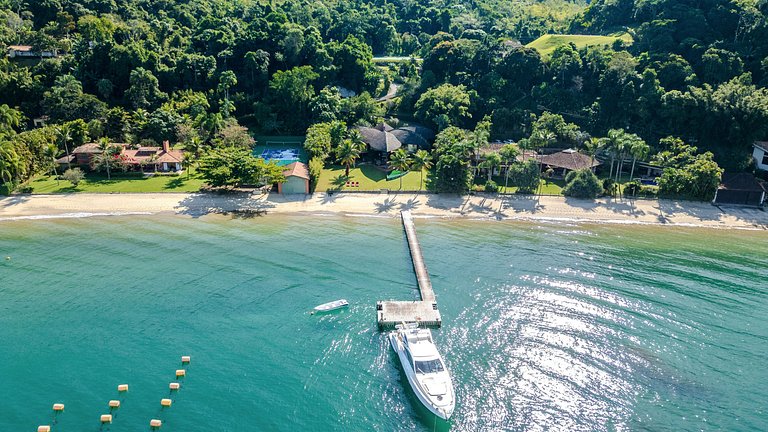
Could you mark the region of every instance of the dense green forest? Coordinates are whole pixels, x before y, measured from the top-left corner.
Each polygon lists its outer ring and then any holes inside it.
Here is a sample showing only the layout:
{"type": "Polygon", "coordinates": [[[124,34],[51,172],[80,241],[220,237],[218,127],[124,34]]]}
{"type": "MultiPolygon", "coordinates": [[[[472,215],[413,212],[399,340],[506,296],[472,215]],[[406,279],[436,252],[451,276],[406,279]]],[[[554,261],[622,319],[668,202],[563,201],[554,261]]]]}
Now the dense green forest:
{"type": "Polygon", "coordinates": [[[0,178],[13,184],[50,168],[52,159],[76,145],[103,137],[118,142],[141,143],[180,142],[196,157],[210,147],[250,143],[244,128],[259,134],[302,134],[315,123],[341,121],[348,126],[374,124],[385,116],[413,120],[441,131],[454,127],[464,132],[453,136],[460,142],[486,126],[492,139],[512,139],[536,148],[547,145],[589,147],[590,138],[605,137],[612,130],[621,130],[647,141],[653,154],[675,151],[670,136],[714,154],[714,160],[730,171],[749,169],[750,143],[768,136],[768,0],[627,0],[565,1],[445,0],[441,1],[333,0],[329,2],[225,0],[0,0],[0,44],[32,46],[40,59],[0,59],[0,178]],[[598,34],[628,33],[634,42],[602,47],[559,46],[546,59],[525,44],[547,33],[598,34]],[[374,55],[409,56],[424,58],[380,67],[373,62],[374,55]],[[401,84],[399,97],[389,104],[376,103],[394,81],[401,84]],[[32,119],[46,115],[48,127],[32,130],[32,119]]]}

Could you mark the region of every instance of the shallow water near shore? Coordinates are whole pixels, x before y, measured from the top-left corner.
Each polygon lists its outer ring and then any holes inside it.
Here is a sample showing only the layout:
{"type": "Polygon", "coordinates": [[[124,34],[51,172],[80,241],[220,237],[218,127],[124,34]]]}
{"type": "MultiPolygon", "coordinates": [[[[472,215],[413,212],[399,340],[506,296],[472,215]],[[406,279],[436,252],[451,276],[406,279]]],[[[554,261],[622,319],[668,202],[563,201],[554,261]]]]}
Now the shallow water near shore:
{"type": "MultiPolygon", "coordinates": [[[[281,216],[243,218],[134,215],[130,216],[0,222],[0,431],[25,431],[53,422],[52,403],[65,402],[65,411],[57,416],[53,431],[148,431],[150,418],[163,419],[163,431],[310,430],[395,431],[447,430],[419,408],[384,337],[375,326],[376,299],[416,299],[415,280],[399,219],[281,216]],[[182,354],[193,357],[180,391],[169,396],[168,383],[172,382],[182,354]],[[340,298],[349,299],[350,308],[326,315],[310,315],[312,306],[340,298]],[[111,425],[98,424],[110,398],[122,400],[111,425]],[[172,408],[160,409],[160,398],[173,398],[172,408]],[[118,395],[117,384],[129,383],[129,392],[118,395]]],[[[416,219],[416,226],[445,325],[433,333],[454,377],[458,401],[451,431],[606,430],[717,430],[746,431],[767,429],[768,289],[768,232],[669,227],[427,220],[416,219]]]]}

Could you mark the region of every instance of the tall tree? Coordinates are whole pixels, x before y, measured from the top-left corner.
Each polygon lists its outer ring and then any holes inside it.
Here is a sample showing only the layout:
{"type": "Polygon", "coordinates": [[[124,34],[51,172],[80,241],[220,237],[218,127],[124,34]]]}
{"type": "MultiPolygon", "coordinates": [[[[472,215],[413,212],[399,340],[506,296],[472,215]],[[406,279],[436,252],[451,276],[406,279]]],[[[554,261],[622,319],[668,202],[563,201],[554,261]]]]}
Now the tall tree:
{"type": "Polygon", "coordinates": [[[108,138],[101,138],[98,143],[98,148],[100,152],[92,156],[91,163],[94,170],[106,170],[108,180],[111,180],[111,169],[118,165],[118,157],[122,151],[122,147],[111,143],[108,138]]]}
{"type": "Polygon", "coordinates": [[[349,178],[350,167],[356,162],[360,155],[360,151],[359,147],[352,143],[352,141],[346,138],[336,149],[336,155],[340,163],[346,167],[345,176],[349,178]]]}
{"type": "Polygon", "coordinates": [[[506,144],[499,150],[499,155],[501,156],[502,162],[505,168],[505,194],[508,187],[509,175],[509,170],[511,165],[516,162],[516,160],[520,152],[519,151],[518,147],[512,144],[506,144]]]}
{"type": "Polygon", "coordinates": [[[2,104],[0,107],[0,135],[9,135],[13,134],[15,129],[18,129],[24,117],[21,111],[10,107],[6,104],[2,104]]]}
{"type": "Polygon", "coordinates": [[[126,92],[126,96],[131,102],[134,108],[141,108],[148,109],[156,106],[167,98],[167,94],[161,91],[159,87],[159,82],[152,72],[140,67],[131,72],[130,77],[130,86],[126,92]]]}
{"type": "MultiPolygon", "coordinates": [[[[401,148],[393,152],[390,156],[390,163],[393,168],[404,173],[410,170],[412,162],[410,156],[406,150],[401,148]]],[[[404,175],[400,175],[400,190],[402,190],[402,182],[404,175]]]]}
{"type": "Polygon", "coordinates": [[[629,145],[629,153],[633,156],[632,166],[630,174],[630,180],[632,180],[634,175],[635,165],[637,160],[646,158],[650,152],[650,147],[645,141],[641,139],[637,139],[632,141],[629,145]]]}
{"type": "Polygon", "coordinates": [[[413,154],[412,161],[412,169],[420,171],[420,190],[423,189],[423,178],[424,170],[428,170],[432,168],[433,164],[431,155],[426,150],[420,149],[413,154]]]}
{"type": "Polygon", "coordinates": [[[485,159],[483,162],[483,167],[487,169],[487,180],[491,182],[492,178],[493,172],[496,167],[501,165],[502,159],[498,152],[492,152],[485,155],[485,159]]]}

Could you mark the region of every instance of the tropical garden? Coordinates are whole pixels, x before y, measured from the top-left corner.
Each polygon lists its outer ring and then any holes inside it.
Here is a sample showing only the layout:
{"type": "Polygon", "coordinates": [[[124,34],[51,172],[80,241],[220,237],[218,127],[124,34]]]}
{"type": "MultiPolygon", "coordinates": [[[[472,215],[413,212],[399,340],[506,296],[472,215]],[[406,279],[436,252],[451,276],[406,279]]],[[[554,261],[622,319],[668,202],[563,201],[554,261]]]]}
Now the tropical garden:
{"type": "Polygon", "coordinates": [[[104,155],[114,151],[107,143],[154,147],[167,140],[184,150],[189,170],[179,178],[151,180],[170,190],[194,189],[200,185],[233,186],[278,180],[282,172],[249,153],[255,135],[306,135],[310,173],[317,183],[364,175],[358,163],[365,150],[354,126],[373,126],[383,119],[422,123],[438,133],[432,148],[391,153],[389,167],[409,173],[387,185],[452,193],[474,190],[531,192],[557,183],[524,154],[548,148],[574,148],[601,161],[598,182],[587,172],[559,180],[558,191],[580,197],[628,190],[640,193],[645,186],[632,183],[637,162],[655,163],[663,168],[655,194],[708,199],[725,171],[755,171],[750,162],[751,143],[768,137],[768,1],[668,0],[638,2],[625,0],[504,2],[497,0],[392,3],[384,0],[338,0],[310,3],[291,0],[269,3],[246,0],[109,0],[0,0],[0,43],[28,46],[31,53],[53,52],[52,56],[0,59],[0,180],[6,193],[54,181],[85,185],[130,178],[116,158],[102,157],[87,174],[65,169],[54,162],[86,142],[105,142],[104,155]],[[489,140],[515,143],[479,158],[489,140]],[[565,35],[543,48],[534,40],[549,34],[565,35]],[[381,56],[414,57],[403,61],[376,61],[381,56]],[[394,85],[397,97],[379,101],[394,85]],[[35,128],[36,118],[46,125],[35,128]]]}

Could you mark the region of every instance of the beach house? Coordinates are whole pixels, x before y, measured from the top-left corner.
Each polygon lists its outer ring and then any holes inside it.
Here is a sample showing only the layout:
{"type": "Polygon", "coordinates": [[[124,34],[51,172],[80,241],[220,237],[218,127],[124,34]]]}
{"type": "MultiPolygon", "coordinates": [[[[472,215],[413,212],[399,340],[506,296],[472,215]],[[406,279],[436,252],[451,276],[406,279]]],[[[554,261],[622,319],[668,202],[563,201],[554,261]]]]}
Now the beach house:
{"type": "MultiPolygon", "coordinates": [[[[162,147],[147,146],[135,148],[129,144],[121,143],[111,143],[111,145],[120,147],[121,151],[115,158],[118,163],[123,165],[132,171],[157,172],[175,172],[183,170],[184,156],[183,151],[171,149],[169,141],[164,141],[162,147]]],[[[87,170],[91,168],[94,156],[102,153],[98,143],[88,143],[77,147],[67,156],[57,159],[57,164],[63,169],[74,166],[87,170]]]]}
{"type": "Polygon", "coordinates": [[[428,128],[417,125],[403,126],[398,128],[394,128],[385,122],[382,122],[373,127],[357,127],[362,140],[367,146],[367,152],[371,157],[372,161],[377,163],[386,164],[388,160],[389,154],[403,147],[410,151],[415,151],[420,149],[429,150],[435,138],[434,132],[428,128]]]}
{"type": "Polygon", "coordinates": [[[12,45],[7,47],[7,52],[8,57],[12,59],[21,58],[52,58],[57,57],[57,53],[54,51],[49,51],[45,50],[41,51],[35,51],[32,46],[28,45],[12,45]]]}
{"type": "Polygon", "coordinates": [[[286,168],[283,172],[286,181],[278,184],[278,193],[283,194],[308,194],[310,190],[310,180],[309,171],[307,165],[301,162],[294,162],[284,167],[286,168]]]}

